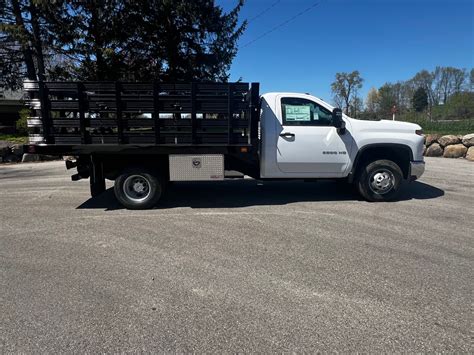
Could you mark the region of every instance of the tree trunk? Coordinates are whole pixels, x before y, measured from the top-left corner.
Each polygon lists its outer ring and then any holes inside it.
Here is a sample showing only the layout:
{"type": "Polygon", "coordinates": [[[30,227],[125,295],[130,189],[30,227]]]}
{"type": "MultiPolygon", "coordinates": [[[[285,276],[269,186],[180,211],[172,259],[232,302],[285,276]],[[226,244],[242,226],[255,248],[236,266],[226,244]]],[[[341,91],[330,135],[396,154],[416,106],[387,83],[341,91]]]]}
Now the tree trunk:
{"type": "Polygon", "coordinates": [[[30,6],[31,21],[33,33],[33,39],[34,41],[33,45],[35,49],[37,62],[38,72],[38,78],[41,82],[45,80],[45,70],[43,49],[41,35],[41,30],[39,24],[38,16],[38,12],[35,4],[32,2],[30,6]]]}
{"type": "MultiPolygon", "coordinates": [[[[21,47],[24,58],[27,71],[27,76],[29,80],[37,80],[35,66],[33,58],[33,53],[28,42],[26,44],[24,39],[21,43],[21,47]]],[[[19,28],[19,29],[25,37],[31,37],[26,28],[22,17],[22,13],[19,2],[18,0],[11,0],[14,15],[15,15],[16,24],[19,28]]]]}
{"type": "Polygon", "coordinates": [[[101,81],[106,79],[106,71],[104,58],[102,50],[103,50],[103,40],[100,27],[100,9],[92,3],[91,6],[91,29],[90,27],[91,34],[94,39],[93,47],[93,51],[96,58],[96,76],[95,80],[101,81]]]}
{"type": "Polygon", "coordinates": [[[347,96],[343,99],[345,99],[346,108],[345,109],[345,114],[348,115],[349,115],[349,111],[350,101],[351,93],[352,87],[351,89],[351,85],[348,81],[347,96]]]}

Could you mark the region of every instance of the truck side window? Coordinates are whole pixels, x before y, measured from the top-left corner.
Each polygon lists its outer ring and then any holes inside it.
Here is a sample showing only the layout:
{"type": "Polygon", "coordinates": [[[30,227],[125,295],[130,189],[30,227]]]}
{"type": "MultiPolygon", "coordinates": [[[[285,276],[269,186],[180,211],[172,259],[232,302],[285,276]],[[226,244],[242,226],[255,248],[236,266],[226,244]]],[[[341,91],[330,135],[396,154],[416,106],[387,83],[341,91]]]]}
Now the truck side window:
{"type": "Polygon", "coordinates": [[[283,121],[283,125],[290,125],[297,126],[295,125],[314,126],[332,126],[332,115],[330,111],[312,101],[301,98],[294,98],[288,97],[281,99],[283,121]]]}

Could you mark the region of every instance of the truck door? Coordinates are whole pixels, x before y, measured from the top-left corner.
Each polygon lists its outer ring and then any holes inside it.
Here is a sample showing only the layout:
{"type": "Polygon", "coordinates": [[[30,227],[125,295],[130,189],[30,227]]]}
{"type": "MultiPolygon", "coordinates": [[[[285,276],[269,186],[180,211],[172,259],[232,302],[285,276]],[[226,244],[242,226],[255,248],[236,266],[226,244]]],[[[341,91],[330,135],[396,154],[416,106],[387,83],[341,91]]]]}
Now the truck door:
{"type": "Polygon", "coordinates": [[[332,111],[307,98],[283,96],[276,100],[280,110],[279,120],[275,123],[280,126],[277,128],[277,168],[288,177],[336,177],[343,176],[349,164],[350,143],[349,134],[340,135],[332,124],[332,111]]]}

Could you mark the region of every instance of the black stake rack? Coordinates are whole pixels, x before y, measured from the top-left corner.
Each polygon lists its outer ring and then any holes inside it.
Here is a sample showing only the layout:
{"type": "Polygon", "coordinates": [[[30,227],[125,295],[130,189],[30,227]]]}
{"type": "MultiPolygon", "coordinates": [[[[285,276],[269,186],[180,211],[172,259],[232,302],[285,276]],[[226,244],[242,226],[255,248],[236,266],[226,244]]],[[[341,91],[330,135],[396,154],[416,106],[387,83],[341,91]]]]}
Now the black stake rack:
{"type": "Polygon", "coordinates": [[[48,82],[26,81],[24,86],[26,94],[26,102],[33,112],[27,123],[31,130],[30,144],[47,145],[107,145],[111,145],[198,146],[205,145],[249,146],[256,145],[258,125],[259,83],[168,83],[152,82],[148,83],[108,82],[48,82]]]}

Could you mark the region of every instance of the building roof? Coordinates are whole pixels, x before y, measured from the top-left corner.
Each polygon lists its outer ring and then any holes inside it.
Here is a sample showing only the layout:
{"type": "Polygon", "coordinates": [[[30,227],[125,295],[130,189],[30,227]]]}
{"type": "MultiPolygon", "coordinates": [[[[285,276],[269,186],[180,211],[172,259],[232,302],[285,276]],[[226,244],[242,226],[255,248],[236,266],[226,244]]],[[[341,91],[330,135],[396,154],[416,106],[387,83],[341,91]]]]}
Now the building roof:
{"type": "Polygon", "coordinates": [[[0,88],[0,101],[9,100],[14,100],[18,101],[18,100],[22,99],[23,95],[23,91],[19,90],[15,91],[9,90],[4,90],[0,88]]]}

